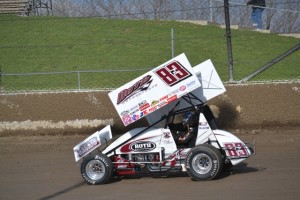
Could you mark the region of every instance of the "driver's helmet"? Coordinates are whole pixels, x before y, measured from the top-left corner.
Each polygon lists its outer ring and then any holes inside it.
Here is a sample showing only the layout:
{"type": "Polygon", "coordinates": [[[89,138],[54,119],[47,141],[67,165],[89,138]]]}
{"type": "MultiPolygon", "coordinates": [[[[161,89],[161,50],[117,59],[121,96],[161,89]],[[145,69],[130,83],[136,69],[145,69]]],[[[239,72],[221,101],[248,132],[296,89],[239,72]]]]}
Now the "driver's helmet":
{"type": "Polygon", "coordinates": [[[183,125],[187,125],[187,124],[192,122],[193,114],[192,112],[188,111],[189,112],[185,112],[183,115],[183,125]]]}

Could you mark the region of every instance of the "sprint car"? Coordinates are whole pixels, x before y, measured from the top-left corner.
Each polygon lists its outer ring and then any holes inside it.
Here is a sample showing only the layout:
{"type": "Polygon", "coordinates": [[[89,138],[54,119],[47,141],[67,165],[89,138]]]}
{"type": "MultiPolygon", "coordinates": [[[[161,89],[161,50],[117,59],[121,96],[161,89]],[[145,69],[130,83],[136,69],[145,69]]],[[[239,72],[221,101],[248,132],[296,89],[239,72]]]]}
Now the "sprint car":
{"type": "Polygon", "coordinates": [[[146,127],[138,127],[123,134],[108,145],[108,141],[112,139],[112,133],[110,125],[96,132],[78,144],[73,148],[75,160],[80,166],[80,173],[87,184],[104,184],[110,181],[114,176],[134,175],[148,173],[186,173],[195,180],[210,180],[217,177],[225,166],[231,166],[239,164],[248,158],[254,153],[253,146],[246,144],[233,134],[219,129],[212,112],[207,104],[209,100],[225,92],[226,90],[210,59],[194,67],[191,66],[185,54],[181,54],[109,93],[109,97],[122,121],[125,126],[136,122],[143,118],[150,124],[146,127]]]}

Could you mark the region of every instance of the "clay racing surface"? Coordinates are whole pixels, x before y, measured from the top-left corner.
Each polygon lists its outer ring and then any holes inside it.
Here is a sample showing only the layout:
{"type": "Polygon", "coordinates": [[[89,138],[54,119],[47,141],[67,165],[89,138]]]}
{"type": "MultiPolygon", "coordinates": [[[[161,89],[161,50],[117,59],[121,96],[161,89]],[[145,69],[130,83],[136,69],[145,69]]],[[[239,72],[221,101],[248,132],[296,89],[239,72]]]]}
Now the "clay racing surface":
{"type": "Polygon", "coordinates": [[[300,83],[292,83],[290,84],[256,85],[244,86],[229,86],[225,94],[213,100],[210,105],[222,129],[228,130],[238,136],[245,142],[251,142],[256,141],[256,155],[241,164],[223,172],[221,177],[216,180],[201,182],[192,181],[190,177],[185,174],[170,176],[125,177],[117,179],[106,185],[90,186],[83,181],[79,172],[79,167],[75,164],[72,148],[95,131],[109,124],[113,125],[113,138],[135,126],[124,127],[107,97],[107,93],[92,92],[84,93],[32,94],[8,95],[0,95],[0,199],[81,199],[189,199],[270,199],[274,200],[291,199],[298,199],[300,195],[300,119],[300,83]]]}
{"type": "Polygon", "coordinates": [[[299,157],[300,143],[300,129],[292,129],[288,130],[267,130],[251,131],[238,136],[245,141],[256,140],[256,146],[257,154],[241,164],[223,172],[222,176],[215,180],[202,182],[196,182],[184,174],[173,176],[152,176],[115,179],[107,185],[88,186],[80,176],[79,169],[75,164],[72,149],[73,145],[82,140],[84,136],[51,136],[9,137],[1,138],[0,143],[0,199],[70,199],[78,200],[87,199],[112,199],[181,199],[240,199],[249,200],[258,199],[287,200],[298,199],[300,194],[300,161],[299,157]]]}

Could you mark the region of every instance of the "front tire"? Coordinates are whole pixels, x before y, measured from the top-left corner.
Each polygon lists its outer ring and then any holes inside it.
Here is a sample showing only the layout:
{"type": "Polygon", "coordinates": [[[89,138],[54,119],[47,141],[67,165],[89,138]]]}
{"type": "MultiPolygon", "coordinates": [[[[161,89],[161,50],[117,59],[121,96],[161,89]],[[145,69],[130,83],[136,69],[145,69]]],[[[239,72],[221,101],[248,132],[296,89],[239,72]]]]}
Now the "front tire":
{"type": "Polygon", "coordinates": [[[197,180],[210,180],[218,176],[222,170],[223,165],[223,161],[222,156],[219,150],[211,145],[206,144],[202,144],[191,149],[186,158],[186,166],[188,174],[194,179],[197,180]]]}
{"type": "Polygon", "coordinates": [[[82,177],[88,184],[93,185],[99,184],[103,184],[107,183],[110,179],[111,178],[113,169],[111,160],[105,155],[101,153],[96,155],[91,155],[85,158],[82,163],[80,168],[82,177]]]}

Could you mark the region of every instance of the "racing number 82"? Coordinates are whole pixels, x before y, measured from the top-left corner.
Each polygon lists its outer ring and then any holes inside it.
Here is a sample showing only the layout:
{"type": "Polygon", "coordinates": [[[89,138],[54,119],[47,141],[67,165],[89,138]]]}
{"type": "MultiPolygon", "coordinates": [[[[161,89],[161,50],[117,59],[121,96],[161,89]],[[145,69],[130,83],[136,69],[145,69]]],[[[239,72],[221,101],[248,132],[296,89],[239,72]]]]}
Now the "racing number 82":
{"type": "Polygon", "coordinates": [[[179,62],[175,61],[161,68],[154,72],[167,84],[167,85],[172,86],[185,79],[192,75],[191,74],[191,73],[186,70],[179,62]]]}

